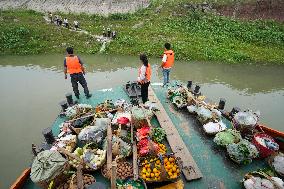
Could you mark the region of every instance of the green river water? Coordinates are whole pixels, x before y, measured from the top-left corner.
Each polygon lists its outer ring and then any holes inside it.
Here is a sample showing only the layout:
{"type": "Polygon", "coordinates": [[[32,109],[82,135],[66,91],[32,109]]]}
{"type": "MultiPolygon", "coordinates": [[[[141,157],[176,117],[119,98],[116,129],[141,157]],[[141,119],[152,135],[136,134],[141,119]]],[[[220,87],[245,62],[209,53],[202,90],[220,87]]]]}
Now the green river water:
{"type": "MultiPolygon", "coordinates": [[[[0,120],[1,126],[0,143],[1,147],[0,160],[0,188],[7,188],[18,177],[22,170],[30,164],[31,160],[31,144],[34,143],[38,144],[42,138],[41,132],[43,128],[50,127],[60,110],[58,103],[64,99],[65,93],[72,91],[70,79],[65,80],[62,72],[64,55],[36,55],[34,56],[0,56],[0,120]]],[[[270,65],[232,65],[212,63],[188,62],[182,62],[176,61],[175,66],[171,73],[171,79],[184,81],[193,80],[194,84],[200,84],[202,93],[218,103],[220,97],[227,99],[226,108],[230,110],[232,107],[237,106],[243,109],[261,110],[261,122],[273,128],[284,131],[284,120],[283,116],[284,108],[284,66],[270,65]]],[[[120,56],[85,55],[80,57],[85,64],[88,72],[86,76],[89,88],[92,91],[105,88],[109,88],[123,84],[128,81],[137,79],[137,67],[140,65],[138,57],[120,56]]],[[[152,64],[153,74],[152,82],[162,82],[162,77],[159,67],[160,60],[151,58],[150,63],[152,64]]]]}

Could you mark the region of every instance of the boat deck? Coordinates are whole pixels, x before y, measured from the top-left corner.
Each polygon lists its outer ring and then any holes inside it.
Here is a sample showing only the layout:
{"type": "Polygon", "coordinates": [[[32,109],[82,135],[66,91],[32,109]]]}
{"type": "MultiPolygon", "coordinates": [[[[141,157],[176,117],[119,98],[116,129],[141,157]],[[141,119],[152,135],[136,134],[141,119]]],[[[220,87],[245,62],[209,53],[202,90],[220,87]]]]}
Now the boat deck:
{"type": "MultiPolygon", "coordinates": [[[[166,90],[160,86],[152,86],[153,90],[160,101],[171,120],[175,126],[184,143],[188,149],[200,170],[203,175],[202,179],[195,180],[188,182],[183,177],[185,188],[196,189],[219,189],[237,189],[241,188],[240,181],[247,172],[266,167],[267,163],[262,160],[254,160],[250,165],[238,165],[232,162],[226,154],[225,149],[216,146],[213,142],[213,137],[210,137],[204,134],[201,126],[193,116],[184,111],[176,110],[166,98],[166,90]]],[[[117,100],[118,98],[129,100],[129,99],[122,87],[118,87],[110,90],[102,90],[94,92],[92,99],[80,99],[79,103],[87,103],[94,106],[101,102],[105,101],[107,99],[117,100]]],[[[59,124],[66,120],[64,118],[57,117],[52,127],[55,135],[59,134],[59,124]]],[[[97,181],[106,183],[110,183],[108,180],[101,176],[100,171],[96,171],[94,175],[97,181]]],[[[29,179],[23,187],[25,189],[39,189],[29,179]]],[[[153,124],[159,124],[155,119],[150,122],[153,124]]],[[[227,122],[228,127],[231,122],[227,122]]]]}

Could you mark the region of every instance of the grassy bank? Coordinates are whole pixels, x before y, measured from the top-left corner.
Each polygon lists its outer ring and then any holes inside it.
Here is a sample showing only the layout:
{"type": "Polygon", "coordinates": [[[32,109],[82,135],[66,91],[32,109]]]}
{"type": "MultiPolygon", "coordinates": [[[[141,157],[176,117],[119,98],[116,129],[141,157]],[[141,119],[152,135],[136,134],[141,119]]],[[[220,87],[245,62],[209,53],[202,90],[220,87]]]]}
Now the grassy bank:
{"type": "MultiPolygon", "coordinates": [[[[163,44],[167,41],[173,44],[177,59],[187,60],[210,61],[219,61],[228,63],[251,62],[284,64],[284,24],[279,23],[272,21],[244,21],[223,17],[208,13],[193,12],[183,6],[186,0],[172,1],[167,0],[164,4],[159,1],[154,1],[150,7],[132,14],[113,14],[106,18],[98,15],[66,15],[70,21],[77,19],[81,24],[82,28],[94,34],[101,34],[103,26],[107,27],[109,26],[114,30],[118,31],[118,38],[107,46],[106,53],[110,54],[135,55],[144,52],[151,56],[161,56],[163,49],[163,44]]],[[[30,54],[60,52],[64,52],[65,47],[71,45],[75,47],[77,52],[82,53],[98,53],[100,45],[95,39],[87,35],[72,32],[66,29],[45,23],[40,12],[18,10],[16,11],[2,11],[0,17],[1,21],[0,26],[0,54],[30,54]]]]}

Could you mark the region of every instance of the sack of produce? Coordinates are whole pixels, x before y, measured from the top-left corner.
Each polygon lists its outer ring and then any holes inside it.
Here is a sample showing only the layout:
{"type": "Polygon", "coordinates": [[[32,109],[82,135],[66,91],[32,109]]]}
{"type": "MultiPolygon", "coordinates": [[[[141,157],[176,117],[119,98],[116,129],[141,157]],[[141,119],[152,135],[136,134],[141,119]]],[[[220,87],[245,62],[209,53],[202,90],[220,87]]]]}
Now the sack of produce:
{"type": "Polygon", "coordinates": [[[191,106],[187,106],[187,108],[188,112],[194,114],[192,113],[196,113],[197,109],[197,106],[195,105],[189,105],[191,106]]]}
{"type": "Polygon", "coordinates": [[[83,116],[87,114],[88,113],[93,112],[93,110],[94,110],[92,106],[87,104],[77,104],[67,108],[66,111],[66,116],[70,119],[78,118],[83,116]]]}
{"type": "Polygon", "coordinates": [[[227,128],[225,124],[221,121],[217,123],[210,122],[204,125],[203,126],[203,130],[204,130],[206,134],[210,135],[214,135],[218,133],[219,132],[223,131],[227,128]]]}
{"type": "Polygon", "coordinates": [[[187,105],[187,98],[183,98],[182,96],[174,96],[172,99],[172,103],[178,108],[180,109],[186,107],[187,105]]]}
{"type": "Polygon", "coordinates": [[[72,154],[79,158],[74,159],[70,158],[69,163],[75,168],[79,166],[79,164],[83,165],[84,166],[83,168],[90,171],[97,170],[102,167],[106,160],[106,150],[104,150],[97,148],[97,145],[93,143],[89,143],[82,148],[76,148],[76,150],[72,154]]]}
{"type": "Polygon", "coordinates": [[[66,172],[68,172],[70,167],[67,160],[61,156],[60,152],[45,150],[47,151],[40,152],[36,157],[33,162],[30,175],[31,180],[35,183],[40,187],[46,189],[47,189],[51,181],[55,182],[54,183],[54,186],[59,186],[59,184],[63,182],[68,176],[67,176],[66,172]]]}
{"type": "Polygon", "coordinates": [[[131,114],[132,112],[132,119],[131,117],[132,123],[136,129],[138,129],[146,125],[148,125],[147,119],[151,119],[151,118],[153,115],[152,111],[143,109],[139,107],[135,106],[132,109],[131,114]]]}
{"type": "Polygon", "coordinates": [[[73,135],[69,134],[71,135],[66,135],[62,137],[58,138],[57,138],[55,143],[51,149],[52,150],[57,150],[58,146],[60,148],[64,148],[66,150],[70,152],[74,152],[73,151],[75,148],[77,143],[77,139],[76,135],[73,135]]]}
{"type": "Polygon", "coordinates": [[[270,156],[269,161],[268,159],[269,166],[273,168],[273,171],[274,169],[276,173],[283,177],[284,177],[284,154],[280,152],[277,152],[270,156]]]}
{"type": "MultiPolygon", "coordinates": [[[[132,151],[132,146],[128,143],[123,140],[119,137],[115,136],[112,137],[112,144],[114,149],[114,144],[119,144],[119,148],[118,146],[119,151],[119,155],[122,157],[127,157],[131,155],[132,151]]],[[[105,146],[107,146],[106,143],[105,141],[105,146]]]]}
{"type": "Polygon", "coordinates": [[[235,144],[235,143],[227,145],[227,151],[231,159],[235,162],[241,164],[247,164],[251,163],[254,158],[258,157],[258,151],[254,145],[248,141],[246,140],[241,140],[239,143],[235,144]]]}
{"type": "Polygon", "coordinates": [[[264,158],[267,157],[276,151],[280,150],[279,149],[279,146],[272,137],[264,133],[258,133],[253,136],[253,140],[252,141],[259,151],[260,155],[260,157],[264,158]]]}
{"type": "Polygon", "coordinates": [[[202,106],[200,107],[198,107],[196,111],[197,115],[198,115],[197,118],[202,125],[203,125],[211,121],[212,121],[213,117],[213,116],[212,112],[208,109],[202,106]]]}
{"type": "Polygon", "coordinates": [[[235,130],[231,129],[227,129],[227,130],[220,132],[216,134],[213,141],[218,145],[223,146],[227,146],[228,144],[237,143],[241,140],[241,136],[239,132],[235,130]]]}
{"type": "Polygon", "coordinates": [[[166,133],[164,129],[159,127],[155,127],[157,128],[152,128],[151,131],[151,136],[154,141],[159,143],[163,142],[164,138],[165,140],[166,134],[166,133]]]}
{"type": "Polygon", "coordinates": [[[78,136],[78,138],[81,142],[85,143],[89,143],[93,142],[99,144],[102,142],[106,135],[107,127],[110,121],[108,118],[98,118],[96,119],[95,120],[95,126],[89,126],[82,129],[78,136]]]}
{"type": "Polygon", "coordinates": [[[115,108],[115,106],[113,102],[111,101],[113,100],[106,100],[105,102],[98,104],[95,108],[95,112],[98,113],[112,112],[115,108]]]}
{"type": "Polygon", "coordinates": [[[247,112],[239,112],[234,115],[233,122],[235,128],[242,133],[247,134],[245,133],[249,133],[250,134],[254,129],[258,121],[258,115],[250,111],[245,111],[247,112]]]}
{"type": "MultiPolygon", "coordinates": [[[[116,173],[116,177],[117,179],[121,179],[123,180],[130,177],[133,177],[133,168],[132,164],[131,164],[128,162],[124,160],[119,160],[117,163],[116,173]]],[[[102,171],[101,171],[103,176],[109,179],[110,179],[110,175],[107,172],[107,165],[105,164],[102,169],[102,171]]]]}
{"type": "Polygon", "coordinates": [[[158,106],[156,102],[147,101],[144,105],[145,108],[151,111],[158,111],[158,109],[159,111],[158,106]]]}
{"type": "Polygon", "coordinates": [[[244,187],[247,189],[284,189],[284,184],[283,180],[279,178],[274,176],[272,172],[268,172],[260,170],[252,172],[251,172],[245,175],[244,179],[243,180],[244,187]]]}

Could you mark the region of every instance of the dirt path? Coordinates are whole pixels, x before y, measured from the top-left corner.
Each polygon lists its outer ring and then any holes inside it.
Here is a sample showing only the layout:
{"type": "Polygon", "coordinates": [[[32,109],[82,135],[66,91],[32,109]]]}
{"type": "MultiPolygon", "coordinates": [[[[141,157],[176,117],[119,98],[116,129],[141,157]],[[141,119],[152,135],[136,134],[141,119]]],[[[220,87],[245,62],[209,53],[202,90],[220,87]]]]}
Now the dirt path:
{"type": "Polygon", "coordinates": [[[43,0],[0,0],[0,9],[9,9],[20,8],[29,9],[41,12],[55,12],[57,11],[67,13],[71,12],[74,13],[79,13],[96,14],[107,15],[113,13],[119,13],[134,12],[141,8],[145,8],[149,6],[149,0],[47,0],[49,1],[43,0]]]}
{"type": "Polygon", "coordinates": [[[108,37],[104,37],[103,35],[94,35],[89,32],[85,30],[80,28],[76,30],[76,29],[72,27],[68,28],[67,28],[62,25],[63,26],[58,26],[55,22],[51,22],[51,20],[47,17],[49,16],[44,16],[43,18],[47,24],[51,24],[57,27],[61,27],[63,29],[69,29],[69,31],[73,32],[82,33],[86,35],[88,35],[94,38],[99,42],[102,44],[101,48],[99,52],[102,53],[105,51],[106,45],[112,41],[112,39],[108,37]]]}

